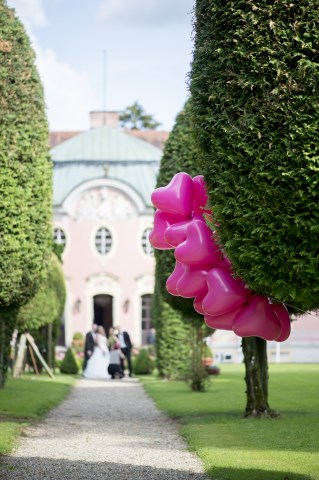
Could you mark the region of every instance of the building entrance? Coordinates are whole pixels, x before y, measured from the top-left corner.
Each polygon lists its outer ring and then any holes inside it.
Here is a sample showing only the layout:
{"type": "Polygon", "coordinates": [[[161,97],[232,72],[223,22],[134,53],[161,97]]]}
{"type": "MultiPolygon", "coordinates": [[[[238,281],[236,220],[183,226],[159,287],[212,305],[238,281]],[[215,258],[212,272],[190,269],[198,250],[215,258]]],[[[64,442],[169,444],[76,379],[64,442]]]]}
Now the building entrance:
{"type": "Polygon", "coordinates": [[[101,325],[104,327],[107,337],[109,330],[113,325],[113,298],[111,295],[101,294],[93,297],[94,307],[94,321],[97,325],[101,325]]]}

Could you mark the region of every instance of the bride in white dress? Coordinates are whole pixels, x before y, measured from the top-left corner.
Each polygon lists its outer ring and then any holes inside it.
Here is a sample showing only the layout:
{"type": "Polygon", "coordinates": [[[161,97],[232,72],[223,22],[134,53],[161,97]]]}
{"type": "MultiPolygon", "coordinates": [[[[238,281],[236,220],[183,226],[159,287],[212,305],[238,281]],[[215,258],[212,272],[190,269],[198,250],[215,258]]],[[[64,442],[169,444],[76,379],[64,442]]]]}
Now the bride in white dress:
{"type": "Polygon", "coordinates": [[[99,326],[97,331],[95,340],[96,344],[92,355],[89,359],[85,370],[83,374],[84,377],[90,379],[109,379],[108,368],[110,362],[110,358],[109,351],[107,345],[107,340],[104,328],[101,326],[99,326]]]}

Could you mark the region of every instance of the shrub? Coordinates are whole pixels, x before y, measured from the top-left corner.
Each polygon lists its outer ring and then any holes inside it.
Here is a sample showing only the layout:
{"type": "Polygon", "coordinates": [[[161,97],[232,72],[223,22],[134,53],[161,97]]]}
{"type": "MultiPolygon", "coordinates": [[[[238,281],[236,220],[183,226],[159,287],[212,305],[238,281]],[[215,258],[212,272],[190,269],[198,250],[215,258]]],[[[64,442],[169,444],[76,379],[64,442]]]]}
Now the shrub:
{"type": "Polygon", "coordinates": [[[73,336],[72,343],[72,347],[78,355],[83,352],[84,344],[85,343],[84,340],[83,334],[80,332],[75,332],[73,336]]]}
{"type": "Polygon", "coordinates": [[[75,332],[73,336],[73,340],[77,341],[82,340],[83,342],[84,338],[84,337],[82,333],[80,332],[75,332]]]}
{"type": "Polygon", "coordinates": [[[76,374],[80,371],[80,366],[76,355],[73,349],[69,347],[61,364],[61,365],[60,369],[61,373],[72,374],[76,374]]]}
{"type": "Polygon", "coordinates": [[[134,367],[133,369],[135,374],[151,374],[154,368],[154,360],[151,358],[147,349],[142,348],[138,354],[134,359],[134,367]]]}
{"type": "MultiPolygon", "coordinates": [[[[175,264],[174,252],[170,250],[160,251],[155,249],[156,269],[155,279],[156,283],[154,298],[154,314],[153,323],[157,330],[156,345],[159,374],[166,378],[183,378],[194,375],[194,381],[190,382],[191,388],[203,390],[200,384],[201,374],[204,382],[205,373],[201,366],[201,357],[195,353],[198,347],[194,342],[190,341],[191,331],[198,329],[198,334],[204,327],[203,317],[196,312],[193,307],[193,299],[187,299],[170,295],[166,289],[166,280],[173,271],[175,264]]],[[[198,149],[194,141],[190,113],[191,100],[186,103],[182,112],[177,116],[175,125],[165,145],[156,187],[165,186],[177,172],[184,171],[193,176],[201,174],[198,149]]]]}

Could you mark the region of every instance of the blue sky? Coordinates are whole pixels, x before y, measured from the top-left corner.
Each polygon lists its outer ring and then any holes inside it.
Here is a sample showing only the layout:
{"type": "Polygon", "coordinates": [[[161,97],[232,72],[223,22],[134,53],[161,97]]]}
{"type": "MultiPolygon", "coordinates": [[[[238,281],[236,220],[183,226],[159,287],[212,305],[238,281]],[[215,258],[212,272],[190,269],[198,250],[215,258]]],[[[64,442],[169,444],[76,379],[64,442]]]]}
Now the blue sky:
{"type": "Polygon", "coordinates": [[[103,106],[103,75],[106,75],[106,110],[122,110],[136,100],[163,125],[159,129],[171,129],[176,115],[183,105],[187,97],[187,75],[190,69],[192,46],[192,11],[194,0],[6,0],[9,6],[15,8],[17,14],[24,24],[37,54],[37,62],[44,87],[49,121],[51,130],[80,130],[89,128],[88,114],[89,110],[100,110],[103,106]],[[103,53],[106,49],[106,68],[103,72],[103,53]]]}

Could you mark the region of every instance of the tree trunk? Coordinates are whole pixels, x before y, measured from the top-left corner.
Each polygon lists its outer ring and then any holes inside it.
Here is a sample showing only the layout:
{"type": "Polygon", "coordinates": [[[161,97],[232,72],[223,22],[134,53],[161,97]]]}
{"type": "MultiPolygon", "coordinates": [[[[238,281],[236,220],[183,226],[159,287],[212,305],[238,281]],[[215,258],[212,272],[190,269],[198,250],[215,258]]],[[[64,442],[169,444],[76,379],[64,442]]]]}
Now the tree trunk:
{"type": "Polygon", "coordinates": [[[51,370],[52,368],[53,363],[52,360],[52,323],[49,323],[48,326],[48,365],[51,370]]]}
{"type": "Polygon", "coordinates": [[[191,332],[191,340],[192,362],[189,382],[190,388],[194,391],[205,391],[207,386],[208,374],[205,366],[203,363],[203,361],[206,345],[204,342],[204,333],[202,324],[198,325],[194,324],[196,325],[192,325],[191,332]]]}
{"type": "Polygon", "coordinates": [[[14,365],[13,372],[13,377],[16,378],[20,377],[22,373],[23,369],[23,365],[25,360],[26,347],[26,343],[27,339],[25,334],[21,334],[19,342],[18,351],[16,361],[14,365]]]}
{"type": "Polygon", "coordinates": [[[5,378],[5,359],[7,350],[6,339],[5,330],[5,326],[4,322],[3,322],[0,317],[0,388],[4,388],[5,378]]]}
{"type": "Polygon", "coordinates": [[[0,389],[4,387],[5,382],[10,361],[10,343],[12,339],[12,335],[14,331],[16,321],[17,309],[14,307],[8,307],[0,309],[0,389]]]}
{"type": "Polygon", "coordinates": [[[246,372],[245,376],[247,400],[245,412],[245,417],[253,417],[262,418],[279,417],[278,413],[270,408],[268,402],[268,371],[267,348],[267,342],[261,338],[257,337],[248,337],[242,339],[242,347],[244,356],[244,360],[246,372]]]}

